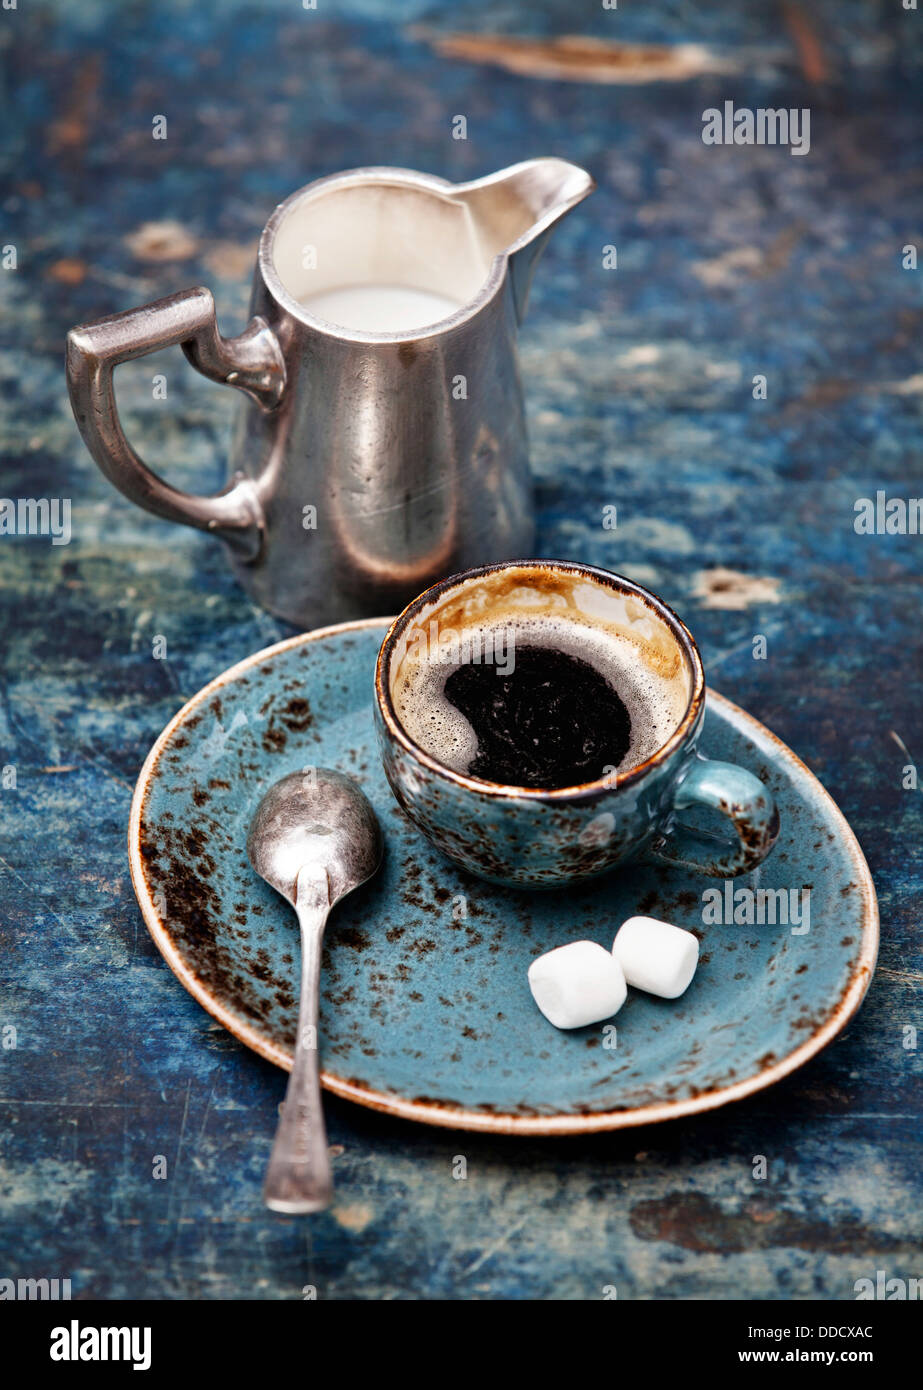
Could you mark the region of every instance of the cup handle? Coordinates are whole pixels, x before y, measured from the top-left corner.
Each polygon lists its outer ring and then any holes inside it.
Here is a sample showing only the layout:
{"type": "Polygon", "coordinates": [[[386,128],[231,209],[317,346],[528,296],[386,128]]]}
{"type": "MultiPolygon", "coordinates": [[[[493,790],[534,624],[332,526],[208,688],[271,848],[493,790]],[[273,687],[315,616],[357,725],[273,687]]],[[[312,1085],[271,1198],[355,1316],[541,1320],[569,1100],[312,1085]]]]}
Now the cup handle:
{"type": "Polygon", "coordinates": [[[730,821],[736,837],[711,859],[702,859],[703,837],[690,827],[673,823],[663,836],[651,845],[651,853],[657,858],[693,869],[713,877],[733,877],[752,871],[768,856],[779,834],[779,814],[770,791],[754,774],[735,764],[707,759],[698,754],[679,787],[674,800],[674,810],[679,811],[694,806],[705,806],[718,811],[730,821]]]}
{"type": "Polygon", "coordinates": [[[253,561],[261,549],[265,521],[253,482],[239,473],[220,494],[199,497],[176,489],[150,470],[129,444],[120,424],[113,386],[114,366],[172,345],[181,344],[188,361],[210,379],[238,387],[268,410],[278,405],[285,383],[285,364],[279,343],[264,318],[254,317],[239,338],[223,339],[217,328],[213,296],[207,288],[197,287],[71,330],[67,337],[66,368],[71,404],[82,437],[99,468],[126,497],[155,515],[217,534],[232,545],[243,559],[253,561]]]}

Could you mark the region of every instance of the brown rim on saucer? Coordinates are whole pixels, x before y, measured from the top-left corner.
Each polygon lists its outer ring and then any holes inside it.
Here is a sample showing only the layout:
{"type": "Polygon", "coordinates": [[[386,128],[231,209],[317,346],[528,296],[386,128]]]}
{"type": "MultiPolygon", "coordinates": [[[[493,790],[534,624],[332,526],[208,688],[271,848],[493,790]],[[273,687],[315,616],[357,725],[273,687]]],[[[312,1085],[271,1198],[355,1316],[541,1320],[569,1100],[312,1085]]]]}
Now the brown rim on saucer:
{"type": "Polygon", "coordinates": [[[471,569],[449,577],[432,586],[410,603],[392,623],[383,642],[376,665],[375,680],[376,698],[389,733],[407,752],[431,771],[448,781],[482,795],[548,800],[576,800],[612,790],[606,777],[555,789],[532,788],[490,781],[455,771],[431,756],[407,734],[396,715],[390,689],[390,679],[385,679],[385,666],[389,666],[396,638],[422,610],[442,595],[470,581],[487,575],[520,569],[547,569],[587,576],[613,590],[636,598],[649,609],[669,628],[682,652],[692,679],[692,689],[686,710],[677,727],[664,744],[642,762],[617,778],[620,788],[640,780],[654,767],[666,760],[682,743],[704,709],[705,680],[701,657],[692,634],[674,611],[658,596],[627,578],[610,571],[576,562],[548,559],[531,559],[505,562],[471,569]]]}
{"type": "MultiPolygon", "coordinates": [[[[711,689],[708,696],[750,734],[770,741],[780,762],[809,782],[836,826],[851,863],[851,871],[860,894],[862,922],[862,945],[846,987],[826,1021],[801,1046],[744,1080],[691,1097],[624,1110],[549,1116],[530,1116],[469,1110],[433,1101],[413,1100],[367,1087],[322,1070],[321,1083],[330,1092],[371,1109],[410,1120],[446,1128],[519,1135],[587,1134],[652,1124],[711,1110],[761,1091],[801,1067],[828,1044],[858,1010],[874,972],[878,952],[879,922],[877,899],[871,875],[855,835],[834,800],[806,765],[773,733],[745,711],[711,689]]],[[[298,635],[258,651],[213,679],[179,710],[158,737],[142,767],[133,795],[128,830],[128,850],[133,887],[146,925],[159,950],[178,979],[207,1012],[254,1052],[289,1071],[291,1056],[226,1009],[182,958],[160,916],[146,879],[140,847],[141,827],[146,800],[160,757],[170,745],[174,733],[195,710],[232,681],[283,651],[338,633],[393,626],[392,618],[346,622],[298,635]]]]}

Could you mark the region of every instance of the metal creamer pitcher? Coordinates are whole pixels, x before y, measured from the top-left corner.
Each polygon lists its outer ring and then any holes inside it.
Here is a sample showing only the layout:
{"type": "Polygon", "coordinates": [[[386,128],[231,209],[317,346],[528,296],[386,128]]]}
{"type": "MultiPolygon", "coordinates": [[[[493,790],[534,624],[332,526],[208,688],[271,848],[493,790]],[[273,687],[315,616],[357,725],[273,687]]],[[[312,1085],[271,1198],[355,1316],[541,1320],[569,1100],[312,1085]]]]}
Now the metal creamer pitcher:
{"type": "Polygon", "coordinates": [[[67,371],[72,407],[83,438],[101,470],[127,497],[160,517],[208,530],[226,542],[239,582],[265,608],[303,627],[394,611],[435,580],[466,568],[530,554],[533,535],[533,506],[516,341],[534,266],[554,225],[595,187],[590,175],[561,159],[534,159],[475,182],[453,185],[440,178],[395,168],[363,168],[311,182],[276,208],[260,239],[248,327],[238,338],[220,337],[211,292],[198,287],[70,331],[67,344],[67,371]],[[115,365],[179,342],[196,369],[243,392],[234,431],[227,488],[213,497],[178,491],[147,467],[129,444],[119,422],[112,380],[115,365]]]}

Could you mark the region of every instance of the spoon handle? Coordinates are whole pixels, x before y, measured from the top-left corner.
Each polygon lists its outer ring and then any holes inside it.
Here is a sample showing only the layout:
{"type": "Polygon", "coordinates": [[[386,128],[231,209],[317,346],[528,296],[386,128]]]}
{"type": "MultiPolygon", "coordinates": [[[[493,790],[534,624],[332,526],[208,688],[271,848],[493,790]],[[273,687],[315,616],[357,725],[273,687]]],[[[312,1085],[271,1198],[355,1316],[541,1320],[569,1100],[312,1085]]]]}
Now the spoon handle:
{"type": "Polygon", "coordinates": [[[288,1213],[312,1213],[328,1207],[333,1191],[320,1088],[318,1041],[319,983],[324,928],[330,908],[327,873],[308,865],[298,874],[295,907],[301,929],[302,959],[300,1004],[293,1065],[264,1183],[264,1203],[272,1210],[288,1213]]]}

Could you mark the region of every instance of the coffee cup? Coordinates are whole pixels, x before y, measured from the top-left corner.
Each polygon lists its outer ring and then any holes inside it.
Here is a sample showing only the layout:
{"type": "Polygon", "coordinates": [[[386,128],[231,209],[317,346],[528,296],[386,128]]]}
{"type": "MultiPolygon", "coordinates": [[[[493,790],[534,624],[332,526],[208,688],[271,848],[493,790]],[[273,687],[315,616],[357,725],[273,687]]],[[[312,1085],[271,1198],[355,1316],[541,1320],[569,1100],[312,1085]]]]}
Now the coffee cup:
{"type": "Polygon", "coordinates": [[[732,877],[754,870],[769,854],[778,835],[779,817],[770,791],[752,772],[735,764],[706,759],[696,751],[705,715],[705,680],[700,654],[691,633],[661,598],[624,577],[589,565],[553,560],[526,560],[472,569],[437,583],[408,605],[387,631],[377,661],[375,716],[385,775],[401,808],[434,845],[468,870],[497,884],[535,888],[563,886],[607,871],[643,853],[714,877],[732,877]],[[723,836],[683,821],[683,813],[722,824],[723,836]]]}

